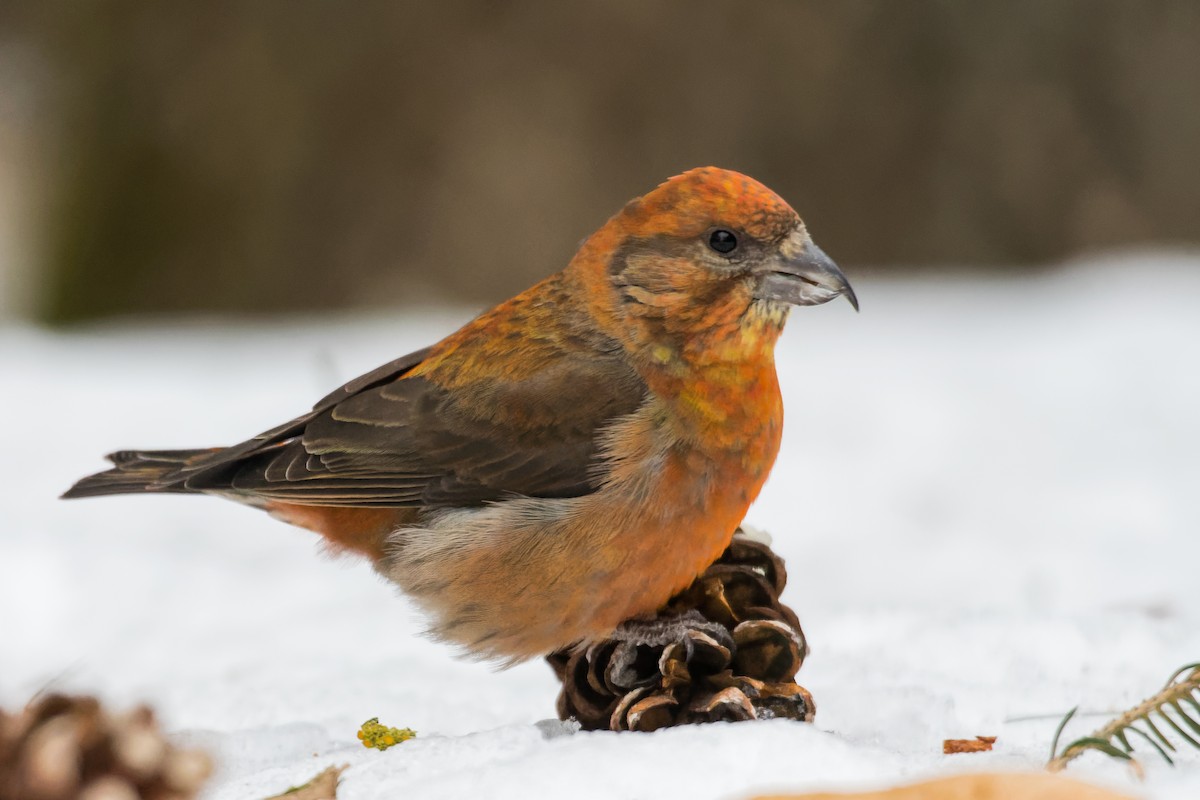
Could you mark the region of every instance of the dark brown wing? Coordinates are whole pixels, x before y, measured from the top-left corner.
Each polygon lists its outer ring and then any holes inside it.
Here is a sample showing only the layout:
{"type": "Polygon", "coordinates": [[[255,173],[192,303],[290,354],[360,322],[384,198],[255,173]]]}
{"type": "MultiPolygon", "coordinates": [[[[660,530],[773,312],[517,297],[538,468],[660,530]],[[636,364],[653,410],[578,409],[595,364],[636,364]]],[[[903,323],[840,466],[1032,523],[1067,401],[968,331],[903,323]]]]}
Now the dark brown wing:
{"type": "Polygon", "coordinates": [[[131,493],[196,492],[229,488],[230,478],[246,463],[269,453],[276,453],[302,435],[308,423],[340,401],[359,392],[399,378],[427,357],[432,348],[425,348],[397,359],[353,380],[324,398],[308,413],[232,447],[163,451],[126,450],[107,455],[113,468],[84,477],[63,494],[64,499],[131,493]]]}
{"type": "MultiPolygon", "coordinates": [[[[359,392],[399,378],[426,358],[432,348],[427,347],[405,355],[379,367],[343,385],[323,398],[307,413],[234,446],[212,450],[207,453],[188,453],[195,456],[186,460],[185,465],[160,477],[158,483],[165,485],[178,485],[179,489],[206,488],[205,484],[220,485],[221,476],[230,474],[230,470],[245,460],[260,454],[277,450],[302,433],[308,423],[322,412],[333,407],[338,402],[359,392]]],[[[117,452],[108,458],[116,463],[115,458],[126,454],[117,452]]]]}
{"type": "Polygon", "coordinates": [[[590,468],[596,455],[596,432],[617,417],[633,412],[644,399],[645,387],[635,373],[615,355],[589,351],[549,358],[529,378],[514,382],[486,382],[450,391],[423,376],[405,376],[427,353],[421,351],[357,379],[318,403],[312,412],[249,441],[188,465],[173,476],[193,491],[225,491],[307,505],[430,507],[475,505],[514,494],[543,497],[578,496],[594,489],[590,468]]]}

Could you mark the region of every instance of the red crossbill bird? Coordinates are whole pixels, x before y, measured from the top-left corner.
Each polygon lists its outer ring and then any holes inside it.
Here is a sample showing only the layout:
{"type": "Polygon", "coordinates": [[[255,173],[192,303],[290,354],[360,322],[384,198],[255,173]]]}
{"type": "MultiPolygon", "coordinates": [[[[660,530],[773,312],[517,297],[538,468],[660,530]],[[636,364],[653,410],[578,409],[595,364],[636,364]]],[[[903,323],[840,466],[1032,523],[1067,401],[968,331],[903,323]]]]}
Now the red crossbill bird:
{"type": "Polygon", "coordinates": [[[608,635],[624,621],[653,613],[720,556],[767,478],[780,446],[783,411],[773,352],[791,306],[816,305],[844,295],[857,308],[857,299],[842,272],[814,243],[796,211],[763,184],[732,171],[700,167],[673,178],[629,203],[583,243],[566,268],[479,316],[437,344],[393,361],[335,390],[298,418],[229,448],[119,452],[109,455],[113,468],[80,480],[64,497],[135,493],[202,493],[232,498],[319,533],[334,547],[366,556],[429,615],[431,634],[479,658],[514,662],[608,635]]]}

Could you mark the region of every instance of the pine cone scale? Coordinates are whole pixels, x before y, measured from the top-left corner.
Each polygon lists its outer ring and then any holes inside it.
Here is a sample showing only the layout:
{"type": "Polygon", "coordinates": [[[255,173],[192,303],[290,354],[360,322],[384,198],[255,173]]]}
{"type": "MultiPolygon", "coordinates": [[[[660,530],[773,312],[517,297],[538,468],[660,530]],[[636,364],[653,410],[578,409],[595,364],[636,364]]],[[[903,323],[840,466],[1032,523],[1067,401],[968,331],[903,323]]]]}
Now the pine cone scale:
{"type": "Polygon", "coordinates": [[[649,731],[674,725],[718,721],[736,721],[780,717],[811,722],[816,711],[810,693],[793,682],[808,649],[796,614],[778,598],[788,579],[784,563],[766,544],[737,535],[721,558],[667,604],[655,618],[624,623],[610,638],[575,650],[555,653],[547,658],[562,684],[557,706],[560,718],[575,718],[588,730],[649,731]]]}
{"type": "Polygon", "coordinates": [[[164,737],[150,709],[142,706],[127,714],[114,715],[106,712],[94,698],[51,695],[37,699],[21,712],[12,715],[0,712],[0,796],[7,800],[180,800],[194,797],[211,771],[211,762],[202,752],[174,748],[164,737]]]}

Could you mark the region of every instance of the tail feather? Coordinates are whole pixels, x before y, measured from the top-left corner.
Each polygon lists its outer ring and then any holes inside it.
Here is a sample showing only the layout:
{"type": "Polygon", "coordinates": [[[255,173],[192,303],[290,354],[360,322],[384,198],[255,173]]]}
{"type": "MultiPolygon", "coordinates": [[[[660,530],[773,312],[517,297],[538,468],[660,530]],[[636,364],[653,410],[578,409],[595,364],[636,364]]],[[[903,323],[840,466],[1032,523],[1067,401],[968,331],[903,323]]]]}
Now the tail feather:
{"type": "Polygon", "coordinates": [[[187,450],[137,451],[132,450],[120,451],[105,456],[114,464],[113,468],[83,478],[61,496],[65,499],[134,493],[190,493],[196,490],[185,487],[182,480],[172,481],[168,477],[200,456],[212,453],[208,448],[187,450]]]}

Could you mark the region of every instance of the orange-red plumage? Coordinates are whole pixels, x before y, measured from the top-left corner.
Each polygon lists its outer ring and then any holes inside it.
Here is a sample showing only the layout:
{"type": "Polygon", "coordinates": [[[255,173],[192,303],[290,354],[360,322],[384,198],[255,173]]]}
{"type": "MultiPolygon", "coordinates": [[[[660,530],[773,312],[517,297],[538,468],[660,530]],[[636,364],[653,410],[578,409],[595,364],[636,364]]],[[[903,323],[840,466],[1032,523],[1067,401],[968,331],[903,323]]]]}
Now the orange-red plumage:
{"type": "Polygon", "coordinates": [[[772,351],[791,305],[810,305],[853,294],[841,273],[813,243],[796,213],[780,197],[749,177],[705,167],[677,176],[625,207],[585,242],[567,268],[483,314],[431,348],[399,359],[332,393],[309,413],[236,446],[215,450],[117,453],[111,470],[82,480],[67,497],[142,491],[204,492],[234,497],[322,535],[335,547],[365,555],[430,613],[432,633],[480,657],[514,661],[608,634],[624,620],[653,612],[718,557],[765,481],[779,448],[783,414],[772,351]]]}

